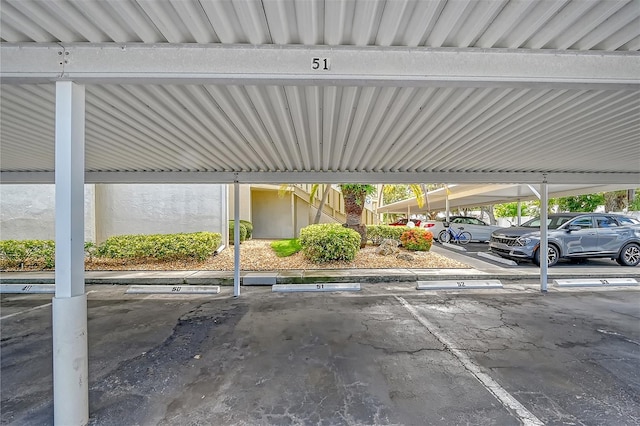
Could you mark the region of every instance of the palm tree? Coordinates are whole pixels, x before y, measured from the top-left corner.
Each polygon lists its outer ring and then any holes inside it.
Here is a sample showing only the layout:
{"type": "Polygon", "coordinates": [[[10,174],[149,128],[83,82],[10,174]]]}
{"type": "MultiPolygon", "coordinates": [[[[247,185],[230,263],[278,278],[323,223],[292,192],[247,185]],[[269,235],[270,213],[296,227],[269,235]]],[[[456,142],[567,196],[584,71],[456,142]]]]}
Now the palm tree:
{"type": "Polygon", "coordinates": [[[397,201],[405,200],[408,192],[412,192],[418,204],[418,208],[422,208],[427,200],[427,195],[428,187],[423,183],[418,184],[414,183],[415,184],[401,185],[389,185],[391,184],[381,185],[381,190],[378,196],[378,205],[387,204],[397,201]],[[383,201],[388,198],[391,197],[391,201],[383,201]]]}
{"type": "MultiPolygon", "coordinates": [[[[429,184],[411,184],[405,185],[385,184],[381,185],[381,189],[378,200],[378,204],[379,206],[406,199],[410,192],[412,193],[416,200],[418,208],[422,208],[427,203],[427,211],[429,208],[427,194],[429,190],[436,186],[435,185],[429,184]]],[[[426,215],[430,215],[428,211],[426,215]]],[[[396,215],[391,215],[395,218],[396,215]]]]}
{"type": "MultiPolygon", "coordinates": [[[[340,184],[339,186],[345,203],[346,227],[356,230],[361,236],[361,248],[365,247],[367,239],[366,227],[361,223],[362,213],[364,207],[366,196],[376,194],[376,186],[371,184],[340,184]]],[[[321,216],[323,206],[331,189],[331,185],[312,184],[310,195],[310,203],[312,203],[321,185],[323,190],[322,197],[314,219],[314,223],[319,223],[321,216]]],[[[420,208],[424,203],[425,193],[426,193],[424,184],[409,185],[409,187],[416,197],[420,208]]],[[[280,193],[283,194],[289,189],[289,184],[284,184],[280,186],[280,193]]],[[[383,184],[383,192],[385,186],[383,184]]]]}
{"type": "Polygon", "coordinates": [[[361,248],[365,247],[367,240],[367,235],[366,228],[361,222],[362,213],[366,196],[369,195],[375,194],[376,190],[376,186],[369,184],[341,184],[340,187],[345,204],[346,222],[345,226],[349,228],[353,229],[361,235],[361,248]]]}
{"type": "MultiPolygon", "coordinates": [[[[399,189],[403,192],[408,189],[415,197],[419,208],[422,208],[426,200],[426,195],[428,190],[427,185],[423,184],[394,185],[394,184],[384,184],[379,195],[379,205],[382,205],[383,195],[390,196],[399,189]]],[[[399,201],[406,198],[399,198],[392,201],[399,201]]]]}

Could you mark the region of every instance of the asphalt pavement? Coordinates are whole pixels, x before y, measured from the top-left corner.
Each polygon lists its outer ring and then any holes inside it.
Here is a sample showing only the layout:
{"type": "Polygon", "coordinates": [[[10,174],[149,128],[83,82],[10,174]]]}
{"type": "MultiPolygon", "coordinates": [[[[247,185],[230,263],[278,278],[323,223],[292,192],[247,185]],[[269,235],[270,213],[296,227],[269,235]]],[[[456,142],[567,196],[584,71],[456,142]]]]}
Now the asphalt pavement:
{"type": "MultiPolygon", "coordinates": [[[[552,289],[542,295],[535,284],[513,283],[500,290],[417,291],[411,282],[365,284],[358,293],[273,293],[269,287],[245,287],[241,298],[232,297],[232,287],[223,287],[219,295],[126,295],[126,285],[88,285],[89,373],[90,425],[494,425],[636,425],[640,420],[640,290],[636,288],[552,289]]],[[[1,296],[1,424],[6,425],[52,425],[51,295],[7,294],[1,296]]]]}

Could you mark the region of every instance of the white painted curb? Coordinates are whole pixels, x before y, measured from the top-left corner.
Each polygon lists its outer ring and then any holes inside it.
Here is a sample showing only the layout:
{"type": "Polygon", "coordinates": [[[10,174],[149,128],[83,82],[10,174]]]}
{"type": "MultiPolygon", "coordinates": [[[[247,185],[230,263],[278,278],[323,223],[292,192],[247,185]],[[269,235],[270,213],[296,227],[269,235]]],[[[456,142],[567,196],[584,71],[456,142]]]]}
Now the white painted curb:
{"type": "Polygon", "coordinates": [[[140,285],[135,286],[130,286],[125,293],[128,294],[216,294],[220,293],[220,286],[200,286],[182,285],[172,286],[166,285],[162,286],[140,285]]]}
{"type": "Polygon", "coordinates": [[[623,286],[638,286],[639,284],[636,279],[630,278],[604,278],[602,279],[561,279],[553,280],[553,284],[559,287],[600,287],[623,286]]]}
{"type": "Polygon", "coordinates": [[[449,290],[454,289],[458,290],[475,289],[482,289],[503,288],[502,283],[498,280],[446,280],[442,281],[418,281],[416,288],[418,290],[449,290]]]}
{"type": "Polygon", "coordinates": [[[466,248],[460,245],[443,242],[441,245],[446,248],[455,250],[462,251],[466,252],[467,250],[466,248]]]}
{"type": "Polygon", "coordinates": [[[272,286],[272,292],[325,292],[348,291],[360,291],[360,283],[320,283],[316,284],[277,284],[272,286]]]}

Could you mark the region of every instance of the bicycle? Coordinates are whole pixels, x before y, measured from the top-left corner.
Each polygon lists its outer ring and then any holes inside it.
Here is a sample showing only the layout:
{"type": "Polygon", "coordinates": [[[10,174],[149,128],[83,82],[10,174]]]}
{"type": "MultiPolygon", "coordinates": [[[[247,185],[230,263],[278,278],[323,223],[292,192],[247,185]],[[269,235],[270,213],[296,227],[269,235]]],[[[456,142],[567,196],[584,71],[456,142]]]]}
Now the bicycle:
{"type": "Polygon", "coordinates": [[[438,236],[438,240],[442,243],[448,243],[452,242],[457,243],[464,245],[468,244],[471,240],[472,236],[470,232],[464,231],[464,227],[458,227],[459,231],[457,233],[449,224],[445,224],[446,229],[441,231],[438,236]]]}

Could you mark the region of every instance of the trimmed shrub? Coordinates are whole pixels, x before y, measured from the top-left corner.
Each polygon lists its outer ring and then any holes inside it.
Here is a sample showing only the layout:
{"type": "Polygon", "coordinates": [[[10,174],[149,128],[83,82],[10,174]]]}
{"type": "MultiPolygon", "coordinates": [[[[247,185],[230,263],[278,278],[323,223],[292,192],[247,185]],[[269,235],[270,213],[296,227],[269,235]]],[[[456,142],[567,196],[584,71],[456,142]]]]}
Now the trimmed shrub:
{"type": "Polygon", "coordinates": [[[410,229],[410,228],[402,226],[376,225],[367,225],[367,239],[371,241],[375,245],[379,245],[386,239],[400,240],[402,233],[410,229]]]}
{"type": "Polygon", "coordinates": [[[431,247],[433,238],[433,234],[430,232],[423,229],[417,228],[409,229],[402,233],[400,240],[402,243],[403,247],[409,250],[422,251],[429,251],[431,247]]]}
{"type": "Polygon", "coordinates": [[[126,235],[109,237],[96,251],[96,255],[111,258],[121,259],[152,258],[160,260],[166,260],[191,259],[204,260],[208,257],[212,256],[221,243],[221,234],[209,232],[198,232],[196,233],[162,234],[148,235],[126,235]]]}
{"type": "Polygon", "coordinates": [[[306,258],[315,262],[321,262],[341,260],[344,261],[352,261],[359,249],[361,240],[360,234],[353,230],[345,227],[339,224],[314,224],[301,229],[299,241],[303,252],[306,258]]]}
{"type": "Polygon", "coordinates": [[[36,266],[42,268],[53,268],[55,265],[55,243],[51,240],[5,240],[0,242],[0,268],[22,268],[26,266],[36,266]]]}
{"type": "Polygon", "coordinates": [[[246,229],[246,239],[251,239],[252,237],[253,227],[251,222],[244,220],[240,220],[240,222],[246,229]]]}
{"type": "MultiPolygon", "coordinates": [[[[235,222],[230,220],[229,225],[229,244],[234,244],[234,240],[235,232],[234,234],[235,226],[235,222]]],[[[241,221],[239,230],[240,238],[240,243],[241,243],[246,240],[247,236],[247,229],[243,223],[241,221]]]]}

